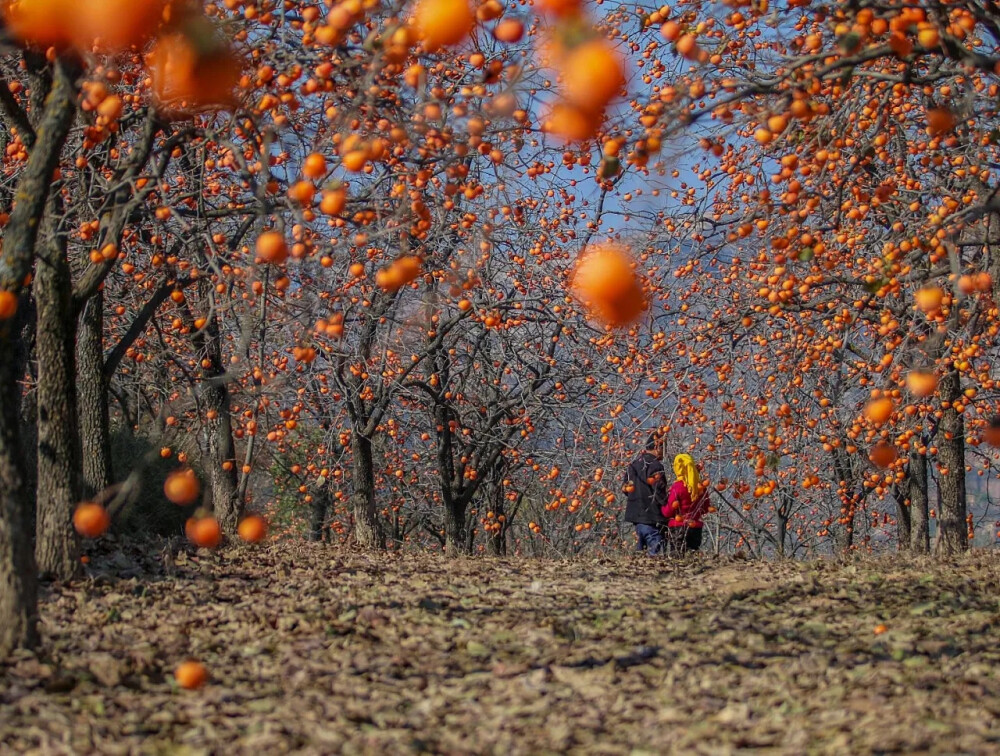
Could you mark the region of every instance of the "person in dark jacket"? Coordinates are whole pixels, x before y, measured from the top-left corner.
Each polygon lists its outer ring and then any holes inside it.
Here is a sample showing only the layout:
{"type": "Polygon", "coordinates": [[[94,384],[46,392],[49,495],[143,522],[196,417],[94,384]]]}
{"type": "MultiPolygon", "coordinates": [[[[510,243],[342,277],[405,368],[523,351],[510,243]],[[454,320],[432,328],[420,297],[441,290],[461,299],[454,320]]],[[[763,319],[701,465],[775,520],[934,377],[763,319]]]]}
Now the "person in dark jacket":
{"type": "Polygon", "coordinates": [[[637,551],[646,551],[651,555],[666,553],[667,544],[665,538],[667,519],[661,511],[667,501],[667,487],[665,471],[662,462],[661,438],[655,433],[649,436],[645,450],[628,466],[625,476],[625,490],[627,494],[627,503],[625,513],[626,522],[634,523],[638,540],[637,551]]]}

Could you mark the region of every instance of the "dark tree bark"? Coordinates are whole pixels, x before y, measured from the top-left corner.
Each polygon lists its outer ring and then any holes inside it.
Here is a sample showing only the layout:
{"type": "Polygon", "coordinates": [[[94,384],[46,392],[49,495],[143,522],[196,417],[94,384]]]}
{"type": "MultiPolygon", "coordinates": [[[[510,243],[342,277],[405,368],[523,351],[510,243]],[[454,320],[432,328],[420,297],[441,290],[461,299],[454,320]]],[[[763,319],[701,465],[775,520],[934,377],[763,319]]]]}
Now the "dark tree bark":
{"type": "Polygon", "coordinates": [[[961,396],[961,381],[958,371],[951,366],[939,382],[939,389],[943,410],[939,427],[938,458],[942,473],[940,478],[941,507],[938,514],[939,536],[937,543],[938,552],[943,555],[952,555],[968,549],[968,538],[966,517],[965,440],[964,417],[954,409],[954,404],[961,396]]]}
{"type": "Polygon", "coordinates": [[[354,431],[352,435],[352,480],[353,490],[351,501],[354,520],[354,539],[357,545],[363,549],[380,550],[385,549],[385,536],[378,519],[375,503],[375,474],[372,439],[354,431]]]}
{"type": "Polygon", "coordinates": [[[83,473],[83,494],[86,499],[92,499],[110,486],[112,478],[110,442],[109,397],[108,387],[104,376],[103,325],[104,294],[101,289],[97,294],[88,300],[81,314],[77,342],[77,379],[83,473]]]}
{"type": "Polygon", "coordinates": [[[213,510],[224,532],[231,534],[236,532],[240,520],[243,514],[243,503],[237,494],[237,485],[238,481],[228,391],[226,385],[222,382],[206,386],[203,396],[205,409],[215,411],[217,417],[207,421],[206,430],[208,437],[209,456],[208,461],[209,481],[213,510]]]}
{"type": "Polygon", "coordinates": [[[776,511],[777,523],[776,545],[778,556],[783,559],[786,555],[787,533],[787,528],[793,503],[792,497],[786,492],[782,491],[780,497],[780,504],[776,511]]]}
{"type": "Polygon", "coordinates": [[[327,532],[327,519],[329,510],[331,506],[331,500],[328,486],[325,482],[319,489],[315,491],[311,502],[310,517],[309,540],[319,542],[323,540],[327,532]]]}
{"type": "MultiPolygon", "coordinates": [[[[4,656],[17,646],[33,647],[38,641],[36,567],[31,545],[31,531],[27,516],[28,501],[18,424],[19,375],[11,355],[16,352],[15,318],[0,322],[0,408],[0,656],[4,656]]],[[[35,135],[31,134],[26,144],[31,151],[15,193],[15,202],[5,234],[0,261],[0,289],[18,293],[32,267],[39,225],[48,199],[52,176],[75,114],[76,72],[56,65],[57,76],[35,135]]]]}
{"type": "MultiPolygon", "coordinates": [[[[12,398],[19,389],[15,360],[0,359],[0,473],[0,659],[16,647],[34,647],[38,642],[37,624],[37,594],[36,567],[32,546],[31,528],[23,462],[20,451],[18,405],[12,398]]],[[[0,321],[0,348],[9,344],[10,332],[14,324],[0,321]]]]}
{"type": "Polygon", "coordinates": [[[835,543],[839,551],[847,552],[853,544],[855,513],[856,515],[857,497],[853,491],[854,479],[849,456],[843,444],[833,449],[834,468],[836,479],[844,490],[844,495],[848,501],[841,501],[842,508],[837,526],[833,531],[835,543]]]}
{"type": "Polygon", "coordinates": [[[927,456],[912,449],[908,462],[907,489],[907,497],[909,501],[910,529],[910,548],[914,553],[928,554],[930,548],[929,529],[929,506],[927,456]]]}
{"type": "Polygon", "coordinates": [[[445,509],[445,552],[450,556],[456,556],[467,554],[471,551],[469,547],[466,517],[467,504],[463,497],[454,498],[445,509]]]}
{"type": "Polygon", "coordinates": [[[494,470],[489,491],[489,506],[499,524],[499,528],[490,532],[487,538],[487,552],[494,556],[507,556],[507,533],[509,526],[503,483],[503,473],[505,469],[505,460],[502,456],[494,470]]]}
{"type": "Polygon", "coordinates": [[[36,541],[35,554],[40,575],[69,580],[78,570],[78,539],[72,524],[73,510],[80,500],[80,478],[81,458],[79,446],[75,352],[76,318],[73,306],[71,273],[67,253],[67,240],[61,227],[62,203],[55,193],[50,201],[44,225],[49,233],[39,250],[34,287],[36,306],[36,351],[38,366],[37,407],[38,412],[36,541]]]}
{"type": "MultiPolygon", "coordinates": [[[[196,334],[194,341],[205,360],[201,372],[201,401],[204,418],[205,448],[207,452],[206,467],[213,512],[225,533],[234,534],[243,515],[243,503],[238,494],[238,477],[226,372],[222,356],[221,331],[217,315],[214,311],[204,329],[196,334]]],[[[206,299],[209,295],[209,284],[206,279],[202,285],[202,294],[206,299]]]]}
{"type": "Polygon", "coordinates": [[[911,547],[912,530],[910,504],[907,495],[909,488],[908,476],[902,483],[893,486],[892,493],[897,509],[897,550],[901,552],[909,551],[911,547]]]}
{"type": "Polygon", "coordinates": [[[911,547],[912,531],[910,504],[907,498],[908,481],[904,479],[903,483],[894,485],[892,489],[892,495],[896,505],[897,514],[896,518],[897,530],[897,551],[902,552],[909,551],[911,547]]]}

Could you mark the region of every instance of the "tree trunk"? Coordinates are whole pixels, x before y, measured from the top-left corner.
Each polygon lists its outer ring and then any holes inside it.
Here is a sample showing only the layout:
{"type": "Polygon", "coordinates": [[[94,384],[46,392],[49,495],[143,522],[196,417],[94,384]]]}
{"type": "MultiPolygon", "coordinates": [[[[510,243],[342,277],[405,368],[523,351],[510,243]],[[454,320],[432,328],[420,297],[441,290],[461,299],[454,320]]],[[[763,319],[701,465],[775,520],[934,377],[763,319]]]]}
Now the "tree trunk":
{"type": "MultiPolygon", "coordinates": [[[[29,508],[19,435],[18,403],[14,399],[20,392],[16,365],[14,360],[0,358],[0,658],[5,657],[12,649],[19,647],[32,647],[38,643],[36,567],[32,547],[31,525],[28,515],[29,508]]],[[[0,350],[9,355],[12,332],[16,332],[15,318],[8,321],[0,321],[0,350]]]]}
{"type": "Polygon", "coordinates": [[[909,489],[908,476],[902,483],[893,486],[892,493],[897,509],[897,550],[901,552],[909,551],[911,547],[912,531],[910,504],[906,497],[909,489]]]}
{"type": "Polygon", "coordinates": [[[326,522],[330,503],[329,496],[325,484],[322,489],[314,493],[311,505],[310,519],[309,540],[316,542],[322,541],[327,528],[326,522]]]}
{"type": "Polygon", "coordinates": [[[500,475],[498,473],[490,489],[491,503],[490,508],[497,520],[499,528],[491,531],[487,538],[487,551],[494,556],[507,556],[507,532],[508,526],[506,514],[504,491],[500,475]]]}
{"type": "MultiPolygon", "coordinates": [[[[28,505],[25,488],[25,474],[18,423],[19,374],[11,357],[17,350],[14,319],[0,322],[0,656],[19,646],[30,647],[38,643],[36,567],[31,548],[31,530],[25,514],[28,505]]],[[[60,61],[55,67],[54,87],[45,105],[44,112],[34,137],[27,132],[21,138],[28,138],[29,158],[15,192],[18,199],[11,212],[0,253],[0,288],[18,294],[34,262],[37,235],[63,145],[76,113],[77,68],[60,61]]],[[[32,97],[39,97],[42,87],[33,86],[32,97]]]]}
{"type": "Polygon", "coordinates": [[[467,503],[464,497],[453,495],[448,506],[445,507],[445,553],[450,556],[457,556],[467,554],[472,550],[468,546],[468,536],[466,518],[467,503]]]}
{"type": "Polygon", "coordinates": [[[778,533],[776,534],[777,552],[780,559],[786,557],[787,530],[787,526],[793,502],[791,496],[786,492],[782,491],[780,497],[781,503],[776,511],[778,533]]]}
{"type": "Polygon", "coordinates": [[[961,381],[957,370],[950,368],[940,381],[939,388],[943,411],[939,427],[938,458],[942,471],[940,478],[941,506],[938,516],[939,533],[938,552],[943,555],[957,554],[968,549],[968,541],[966,515],[965,440],[964,417],[954,409],[953,403],[961,397],[961,381]]]}
{"type": "Polygon", "coordinates": [[[927,459],[926,455],[915,450],[911,450],[908,463],[907,486],[907,497],[909,501],[910,531],[910,548],[913,552],[925,554],[930,550],[929,529],[929,505],[927,459]]]}
{"type": "Polygon", "coordinates": [[[211,364],[203,372],[202,378],[205,383],[202,396],[205,411],[215,416],[206,420],[208,454],[207,466],[213,511],[225,533],[234,534],[243,515],[243,502],[238,495],[238,477],[228,390],[222,360],[221,337],[217,316],[213,316],[207,327],[204,342],[207,358],[211,364]]]}
{"type": "Polygon", "coordinates": [[[36,348],[38,363],[38,426],[36,559],[40,575],[69,580],[78,570],[78,540],[72,524],[73,510],[80,500],[80,458],[76,390],[75,342],[76,338],[76,316],[73,310],[71,274],[66,253],[66,240],[57,227],[60,220],[61,203],[54,194],[47,221],[49,236],[40,247],[34,288],[37,307],[36,348]]]}
{"type": "Polygon", "coordinates": [[[110,486],[112,478],[111,464],[108,389],[104,378],[103,323],[104,293],[100,290],[85,303],[80,319],[77,346],[77,382],[83,474],[83,496],[88,499],[94,498],[110,486]]]}
{"type": "Polygon", "coordinates": [[[208,446],[209,450],[207,465],[213,511],[224,532],[230,534],[235,533],[243,513],[242,503],[237,495],[237,486],[238,482],[228,392],[225,384],[209,385],[203,394],[205,407],[210,410],[214,409],[218,415],[213,419],[207,421],[208,446]]]}
{"type": "Polygon", "coordinates": [[[353,491],[352,498],[352,505],[354,520],[354,538],[357,545],[364,549],[380,550],[385,548],[385,537],[378,519],[375,501],[375,479],[372,440],[354,431],[352,435],[352,455],[353,459],[352,476],[353,491]]]}
{"type": "Polygon", "coordinates": [[[853,485],[853,473],[848,453],[842,444],[834,448],[833,452],[835,476],[838,482],[843,488],[846,501],[841,500],[841,510],[837,525],[833,531],[835,543],[839,551],[845,552],[849,551],[853,544],[854,524],[857,503],[856,498],[852,491],[853,485]]]}

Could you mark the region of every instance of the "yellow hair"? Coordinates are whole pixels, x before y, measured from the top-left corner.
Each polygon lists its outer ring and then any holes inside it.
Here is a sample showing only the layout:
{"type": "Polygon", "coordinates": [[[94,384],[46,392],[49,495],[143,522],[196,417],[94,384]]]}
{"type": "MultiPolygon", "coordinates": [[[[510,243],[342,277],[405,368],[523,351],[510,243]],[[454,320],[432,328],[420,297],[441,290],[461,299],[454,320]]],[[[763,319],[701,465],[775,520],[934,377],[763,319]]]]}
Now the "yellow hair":
{"type": "Polygon", "coordinates": [[[700,491],[699,473],[693,459],[690,455],[681,453],[674,458],[673,465],[673,469],[677,479],[683,481],[688,489],[692,501],[696,500],[700,491]]]}

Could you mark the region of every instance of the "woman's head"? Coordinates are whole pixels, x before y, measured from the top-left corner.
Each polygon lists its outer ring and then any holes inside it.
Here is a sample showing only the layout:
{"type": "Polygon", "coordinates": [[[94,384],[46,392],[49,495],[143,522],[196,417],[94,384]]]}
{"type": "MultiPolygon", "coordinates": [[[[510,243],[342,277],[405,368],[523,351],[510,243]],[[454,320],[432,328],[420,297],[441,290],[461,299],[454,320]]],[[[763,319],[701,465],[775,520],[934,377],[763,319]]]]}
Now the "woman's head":
{"type": "Polygon", "coordinates": [[[682,453],[675,456],[673,463],[673,468],[677,479],[684,482],[692,496],[698,495],[699,487],[699,474],[693,459],[690,455],[682,453]]]}

